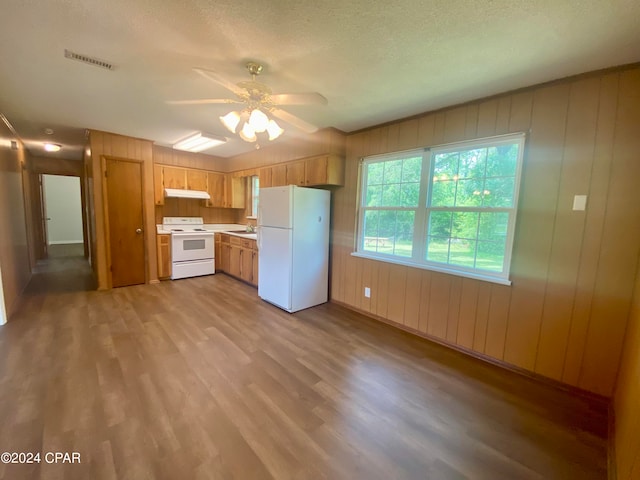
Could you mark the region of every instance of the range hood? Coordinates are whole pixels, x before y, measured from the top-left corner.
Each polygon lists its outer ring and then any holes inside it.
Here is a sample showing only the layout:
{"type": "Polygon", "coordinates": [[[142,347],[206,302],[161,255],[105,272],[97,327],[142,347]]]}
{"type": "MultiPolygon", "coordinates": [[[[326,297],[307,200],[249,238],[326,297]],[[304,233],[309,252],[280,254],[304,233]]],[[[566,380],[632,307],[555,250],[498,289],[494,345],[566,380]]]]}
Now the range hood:
{"type": "Polygon", "coordinates": [[[178,198],[206,199],[210,199],[209,193],[205,191],[179,189],[165,188],[165,197],[178,198]]]}

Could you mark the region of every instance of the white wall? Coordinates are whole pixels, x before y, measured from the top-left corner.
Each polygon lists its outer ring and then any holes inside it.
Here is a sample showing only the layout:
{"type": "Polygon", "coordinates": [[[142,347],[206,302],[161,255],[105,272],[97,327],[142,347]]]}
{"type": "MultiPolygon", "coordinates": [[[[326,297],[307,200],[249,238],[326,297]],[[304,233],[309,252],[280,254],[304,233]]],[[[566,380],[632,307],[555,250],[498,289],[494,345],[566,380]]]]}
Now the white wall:
{"type": "Polygon", "coordinates": [[[51,219],[47,222],[47,240],[49,244],[83,243],[80,181],[79,177],[73,177],[54,175],[43,175],[43,185],[46,209],[46,216],[51,219]]]}

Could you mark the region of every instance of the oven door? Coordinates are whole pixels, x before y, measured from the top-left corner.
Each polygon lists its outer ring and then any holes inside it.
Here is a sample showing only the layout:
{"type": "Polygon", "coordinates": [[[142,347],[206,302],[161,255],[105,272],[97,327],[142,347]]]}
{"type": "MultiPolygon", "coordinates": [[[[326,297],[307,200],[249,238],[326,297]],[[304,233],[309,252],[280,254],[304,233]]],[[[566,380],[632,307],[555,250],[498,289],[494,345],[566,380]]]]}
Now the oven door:
{"type": "Polygon", "coordinates": [[[182,233],[172,233],[172,262],[179,262],[208,259],[214,258],[214,236],[213,232],[209,233],[193,232],[186,232],[182,233]]]}

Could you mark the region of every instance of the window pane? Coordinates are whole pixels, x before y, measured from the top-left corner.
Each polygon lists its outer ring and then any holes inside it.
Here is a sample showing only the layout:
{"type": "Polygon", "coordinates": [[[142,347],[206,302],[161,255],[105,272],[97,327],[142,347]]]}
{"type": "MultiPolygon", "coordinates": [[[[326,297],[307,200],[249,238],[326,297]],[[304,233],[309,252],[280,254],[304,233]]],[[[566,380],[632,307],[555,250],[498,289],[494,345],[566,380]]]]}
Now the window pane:
{"type": "Polygon", "coordinates": [[[393,183],[400,183],[402,178],[402,160],[384,161],[384,184],[393,183]]]}
{"type": "Polygon", "coordinates": [[[405,182],[420,182],[421,178],[422,156],[405,159],[403,162],[402,181],[405,182]]]}
{"type": "Polygon", "coordinates": [[[384,163],[382,162],[372,163],[368,164],[367,185],[379,185],[383,183],[384,163]]]}
{"type": "Polygon", "coordinates": [[[394,246],[394,254],[399,256],[410,257],[412,256],[412,252],[414,228],[415,212],[413,211],[397,211],[396,225],[394,239],[395,239],[394,246]]]}
{"type": "Polygon", "coordinates": [[[455,201],[457,182],[453,180],[444,180],[434,179],[432,189],[431,206],[454,206],[455,201]]]}
{"type": "Polygon", "coordinates": [[[487,240],[500,242],[504,242],[507,235],[507,231],[509,214],[505,212],[482,212],[480,216],[479,233],[478,238],[481,240],[487,240]]]}
{"type": "Polygon", "coordinates": [[[481,149],[471,150],[460,152],[459,178],[477,178],[485,176],[486,160],[486,149],[481,149]]]}
{"type": "Polygon", "coordinates": [[[450,244],[450,251],[449,262],[450,264],[474,268],[476,243],[475,240],[452,238],[450,244]]]}
{"type": "Polygon", "coordinates": [[[451,179],[458,174],[458,165],[459,155],[458,151],[453,153],[446,153],[435,155],[434,160],[434,166],[433,171],[434,179],[444,180],[451,179]]]}
{"type": "Polygon", "coordinates": [[[382,195],[381,206],[401,206],[401,184],[385,184],[382,188],[382,195]]]}
{"type": "Polygon", "coordinates": [[[427,260],[429,261],[443,263],[448,263],[449,255],[449,245],[450,239],[441,237],[429,236],[427,238],[427,260]]]}
{"type": "Polygon", "coordinates": [[[483,179],[463,179],[456,182],[458,183],[455,204],[456,206],[473,207],[477,207],[482,205],[483,191],[483,179]]]}
{"type": "Polygon", "coordinates": [[[487,158],[487,176],[515,176],[518,153],[518,144],[509,144],[489,148],[487,158]]]}
{"type": "Polygon", "coordinates": [[[451,232],[452,212],[431,212],[429,219],[429,232],[432,236],[443,237],[447,237],[447,238],[451,236],[451,232]]]}
{"type": "Polygon", "coordinates": [[[503,269],[505,250],[505,242],[488,242],[478,241],[478,247],[476,263],[475,267],[479,269],[497,272],[501,272],[503,269]]]}
{"type": "Polygon", "coordinates": [[[405,183],[401,185],[401,206],[406,207],[417,207],[419,202],[420,184],[418,183],[405,183]]]}
{"type": "Polygon", "coordinates": [[[477,236],[478,222],[479,213],[475,212],[453,212],[452,231],[452,238],[465,239],[470,239],[475,240],[477,236]]]}
{"type": "Polygon", "coordinates": [[[379,223],[379,212],[374,210],[375,211],[366,211],[364,218],[364,250],[373,251],[377,251],[377,242],[373,241],[369,241],[369,239],[378,237],[379,223]]]}
{"type": "Polygon", "coordinates": [[[382,188],[383,190],[382,184],[378,186],[368,186],[366,193],[366,200],[365,205],[368,207],[377,207],[382,205],[382,188]]]}
{"type": "Polygon", "coordinates": [[[514,199],[514,177],[495,177],[493,178],[487,178],[483,192],[483,205],[493,207],[512,207],[514,199]]]}

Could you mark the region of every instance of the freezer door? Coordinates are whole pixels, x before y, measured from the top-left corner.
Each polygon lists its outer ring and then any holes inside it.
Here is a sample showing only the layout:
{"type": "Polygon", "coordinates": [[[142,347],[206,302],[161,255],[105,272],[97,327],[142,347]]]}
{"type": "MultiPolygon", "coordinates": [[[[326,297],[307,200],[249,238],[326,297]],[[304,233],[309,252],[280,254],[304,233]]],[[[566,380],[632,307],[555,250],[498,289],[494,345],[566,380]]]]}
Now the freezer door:
{"type": "Polygon", "coordinates": [[[258,291],[259,297],[287,311],[291,311],[291,286],[292,258],[291,254],[292,248],[292,231],[288,229],[271,228],[262,226],[260,230],[260,241],[258,279],[258,291]]]}
{"type": "Polygon", "coordinates": [[[292,228],[292,215],[293,211],[291,199],[292,197],[292,186],[285,186],[283,187],[277,187],[261,188],[259,191],[259,200],[258,225],[262,226],[282,228],[292,228]]]}

